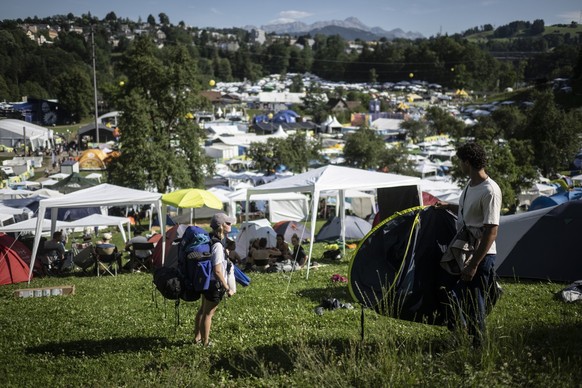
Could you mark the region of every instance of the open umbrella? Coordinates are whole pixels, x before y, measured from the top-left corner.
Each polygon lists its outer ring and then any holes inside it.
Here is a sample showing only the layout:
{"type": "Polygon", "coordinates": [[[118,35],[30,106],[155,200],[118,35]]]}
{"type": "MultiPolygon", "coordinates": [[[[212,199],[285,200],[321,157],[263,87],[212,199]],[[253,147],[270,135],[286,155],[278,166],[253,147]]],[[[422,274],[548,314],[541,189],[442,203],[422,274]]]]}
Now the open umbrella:
{"type": "Polygon", "coordinates": [[[211,192],[203,189],[191,188],[179,190],[162,195],[162,202],[166,205],[173,206],[179,208],[189,208],[193,209],[205,207],[216,209],[222,209],[223,205],[222,201],[217,196],[211,192]]]}

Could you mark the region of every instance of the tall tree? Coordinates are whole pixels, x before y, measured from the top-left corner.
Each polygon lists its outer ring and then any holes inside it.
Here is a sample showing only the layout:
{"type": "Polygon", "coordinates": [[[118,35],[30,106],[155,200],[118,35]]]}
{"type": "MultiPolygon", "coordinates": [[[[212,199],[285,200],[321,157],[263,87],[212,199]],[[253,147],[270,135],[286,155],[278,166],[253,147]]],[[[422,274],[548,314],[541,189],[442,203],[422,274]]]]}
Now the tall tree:
{"type": "Polygon", "coordinates": [[[79,122],[84,118],[88,116],[91,111],[93,104],[93,88],[90,76],[86,68],[82,67],[75,67],[66,72],[61,73],[55,80],[56,86],[56,96],[58,99],[60,108],[69,113],[70,115],[69,119],[73,122],[79,122]]]}
{"type": "Polygon", "coordinates": [[[204,138],[204,133],[193,120],[188,118],[190,110],[201,103],[198,93],[200,87],[195,72],[196,66],[189,56],[187,49],[181,46],[170,47],[158,56],[153,42],[148,37],[141,37],[132,45],[123,62],[123,70],[127,76],[127,81],[119,90],[118,105],[123,114],[120,119],[121,139],[121,155],[109,167],[111,181],[122,185],[141,189],[152,187],[163,193],[173,188],[202,187],[205,176],[213,172],[213,162],[204,154],[201,144],[204,138]]]}
{"type": "Polygon", "coordinates": [[[293,172],[298,173],[306,171],[311,160],[319,159],[319,143],[313,141],[308,138],[305,133],[297,133],[284,138],[270,138],[264,143],[255,142],[251,144],[246,154],[254,161],[256,166],[260,171],[269,172],[275,171],[283,165],[293,172]]]}
{"type": "Polygon", "coordinates": [[[529,113],[522,135],[531,140],[536,163],[540,168],[544,176],[550,176],[567,168],[576,153],[580,149],[581,141],[579,136],[582,131],[582,125],[575,113],[562,111],[555,105],[554,94],[550,89],[537,94],[535,102],[529,113]]]}
{"type": "Polygon", "coordinates": [[[385,144],[382,138],[372,130],[366,127],[361,127],[355,132],[351,134],[347,137],[344,149],[344,156],[346,160],[346,164],[350,166],[365,169],[375,169],[379,166],[381,158],[385,150],[385,144]]]}

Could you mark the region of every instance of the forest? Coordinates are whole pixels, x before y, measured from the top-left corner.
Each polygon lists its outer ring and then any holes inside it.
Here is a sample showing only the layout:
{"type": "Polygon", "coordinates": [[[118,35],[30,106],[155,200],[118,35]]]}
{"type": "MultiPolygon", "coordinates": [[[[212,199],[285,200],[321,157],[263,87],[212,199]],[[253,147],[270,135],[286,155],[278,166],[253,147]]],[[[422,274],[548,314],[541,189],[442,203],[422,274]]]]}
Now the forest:
{"type": "Polygon", "coordinates": [[[150,14],[145,22],[119,18],[111,11],[102,21],[88,14],[77,16],[70,14],[43,19],[7,20],[0,22],[0,101],[19,101],[25,96],[33,98],[56,99],[72,116],[73,121],[79,121],[90,113],[92,104],[92,81],[93,41],[100,104],[108,104],[107,93],[126,77],[119,62],[137,36],[149,36],[156,44],[156,55],[164,58],[174,47],[183,46],[196,67],[195,77],[202,83],[208,80],[253,82],[268,74],[311,73],[330,81],[363,82],[378,85],[387,82],[398,82],[414,74],[415,79],[436,83],[452,89],[463,88],[476,91],[489,92],[529,85],[544,83],[556,78],[569,78],[579,94],[581,74],[580,25],[545,26],[542,19],[531,22],[513,22],[495,29],[490,25],[476,27],[459,34],[412,40],[347,41],[339,36],[307,35],[298,37],[267,35],[264,44],[256,43],[251,32],[241,29],[202,29],[186,26],[182,21],[174,26],[163,12],[157,18],[150,14]]]}

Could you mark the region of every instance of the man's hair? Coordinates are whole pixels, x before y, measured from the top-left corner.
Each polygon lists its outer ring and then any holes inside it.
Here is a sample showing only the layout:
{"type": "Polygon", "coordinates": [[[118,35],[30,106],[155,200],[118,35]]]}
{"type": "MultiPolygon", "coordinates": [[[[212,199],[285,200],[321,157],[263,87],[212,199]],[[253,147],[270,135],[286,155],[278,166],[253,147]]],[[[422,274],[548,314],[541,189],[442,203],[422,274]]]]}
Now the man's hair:
{"type": "Polygon", "coordinates": [[[267,239],[263,237],[264,238],[260,238],[259,243],[259,247],[262,248],[266,248],[267,246],[267,239]]]}
{"type": "Polygon", "coordinates": [[[456,155],[460,160],[464,161],[468,161],[471,166],[476,169],[481,169],[486,167],[487,163],[487,156],[485,151],[482,146],[478,144],[473,142],[469,142],[464,144],[457,149],[456,155]]]}

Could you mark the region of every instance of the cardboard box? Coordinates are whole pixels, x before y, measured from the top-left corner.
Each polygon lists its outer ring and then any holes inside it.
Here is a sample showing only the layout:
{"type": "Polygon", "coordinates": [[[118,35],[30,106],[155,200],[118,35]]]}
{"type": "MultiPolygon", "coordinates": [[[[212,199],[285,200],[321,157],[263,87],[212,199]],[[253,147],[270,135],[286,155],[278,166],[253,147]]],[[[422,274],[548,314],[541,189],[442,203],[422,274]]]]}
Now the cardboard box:
{"type": "Polygon", "coordinates": [[[74,295],[75,291],[75,285],[66,285],[64,286],[59,286],[39,288],[20,289],[14,290],[14,296],[18,298],[39,297],[59,296],[68,295],[74,295]]]}

